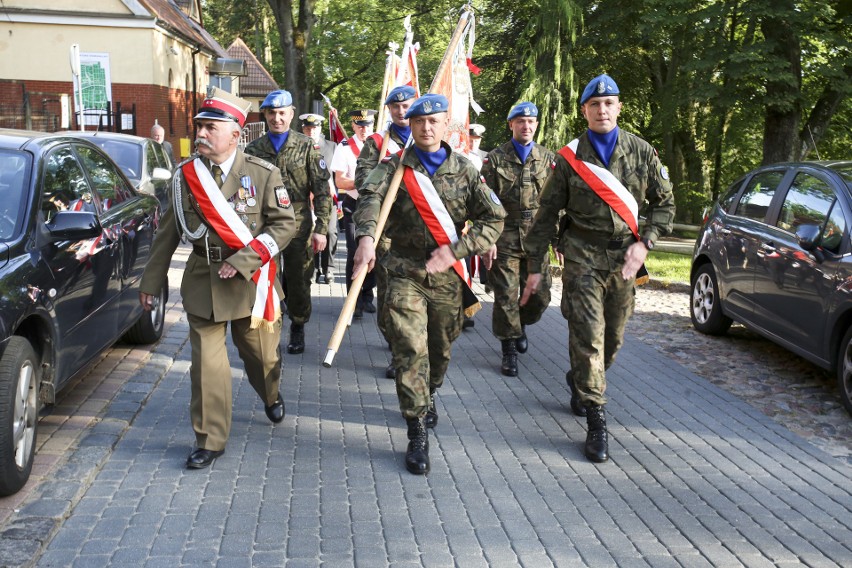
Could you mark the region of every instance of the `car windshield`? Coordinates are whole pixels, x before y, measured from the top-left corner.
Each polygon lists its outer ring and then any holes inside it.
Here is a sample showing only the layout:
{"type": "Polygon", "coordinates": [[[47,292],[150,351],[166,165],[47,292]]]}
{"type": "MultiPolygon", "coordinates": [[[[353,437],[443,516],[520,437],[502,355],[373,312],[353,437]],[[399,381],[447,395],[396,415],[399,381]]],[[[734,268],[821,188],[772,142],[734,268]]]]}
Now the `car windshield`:
{"type": "Polygon", "coordinates": [[[17,235],[23,225],[26,206],[24,195],[28,182],[28,173],[31,169],[30,164],[30,155],[22,152],[0,149],[0,241],[8,241],[17,235]]]}
{"type": "Polygon", "coordinates": [[[121,169],[135,184],[141,179],[142,169],[142,146],[131,142],[95,137],[89,139],[103,149],[121,169]]]}

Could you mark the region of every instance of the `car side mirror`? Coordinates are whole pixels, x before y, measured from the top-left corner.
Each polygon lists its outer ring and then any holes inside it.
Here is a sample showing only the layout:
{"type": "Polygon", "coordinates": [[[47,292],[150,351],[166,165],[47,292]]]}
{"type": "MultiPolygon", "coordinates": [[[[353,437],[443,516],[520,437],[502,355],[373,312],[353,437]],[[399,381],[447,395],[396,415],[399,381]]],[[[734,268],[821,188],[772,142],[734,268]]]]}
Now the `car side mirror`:
{"type": "Polygon", "coordinates": [[[172,172],[165,168],[155,167],[152,172],[152,179],[159,181],[166,181],[172,179],[172,172]]]}
{"type": "Polygon", "coordinates": [[[94,238],[98,236],[102,233],[102,227],[95,213],[74,211],[58,211],[46,226],[50,234],[51,239],[55,241],[68,240],[81,240],[94,238]]]}
{"type": "Polygon", "coordinates": [[[821,226],[814,224],[802,224],[796,228],[795,236],[796,235],[799,246],[806,251],[811,252],[816,248],[816,242],[820,234],[821,226]]]}

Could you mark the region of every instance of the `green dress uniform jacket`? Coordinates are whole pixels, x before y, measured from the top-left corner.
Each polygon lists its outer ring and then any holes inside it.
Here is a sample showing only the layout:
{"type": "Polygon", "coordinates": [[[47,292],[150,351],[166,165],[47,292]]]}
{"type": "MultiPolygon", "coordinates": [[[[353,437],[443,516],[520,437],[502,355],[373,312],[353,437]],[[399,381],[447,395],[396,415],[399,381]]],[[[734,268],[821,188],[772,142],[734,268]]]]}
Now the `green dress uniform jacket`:
{"type": "Polygon", "coordinates": [[[524,334],[524,326],[531,325],[539,321],[550,302],[550,276],[546,272],[536,294],[532,296],[525,306],[519,306],[519,298],[527,279],[527,257],[525,249],[526,236],[539,205],[539,197],[551,170],[554,153],[535,143],[525,162],[521,161],[511,139],[510,140],[489,153],[483,162],[481,173],[485,181],[497,194],[507,212],[503,231],[497,243],[497,257],[489,272],[488,281],[494,290],[495,303],[492,320],[492,329],[495,336],[501,340],[521,338],[524,334]]]}
{"type": "MultiPolygon", "coordinates": [[[[184,273],[181,288],[184,308],[188,313],[219,322],[249,317],[254,303],[256,286],[250,277],[262,266],[260,257],[251,247],[245,246],[226,259],[240,273],[240,277],[223,279],[218,276],[219,263],[209,261],[199,253],[190,255],[184,273]]],[[[272,237],[280,248],[285,248],[295,234],[293,207],[279,207],[274,189],[283,185],[277,169],[266,161],[248,156],[237,150],[235,161],[221,188],[226,200],[237,194],[241,186],[241,178],[248,176],[257,190],[256,203],[240,215],[254,237],[263,232],[272,237]]],[[[140,292],[156,295],[166,277],[172,256],[180,241],[181,237],[173,206],[165,213],[154,241],[152,251],[141,282],[140,292]]],[[[203,222],[190,201],[190,190],[182,180],[182,209],[189,229],[194,232],[203,222]]],[[[212,230],[207,232],[209,246],[228,250],[223,240],[212,230]]],[[[204,250],[204,238],[193,244],[195,250],[204,250]]],[[[280,297],[284,293],[276,281],[276,289],[280,297]]],[[[181,175],[178,168],[175,175],[181,175]]]]}

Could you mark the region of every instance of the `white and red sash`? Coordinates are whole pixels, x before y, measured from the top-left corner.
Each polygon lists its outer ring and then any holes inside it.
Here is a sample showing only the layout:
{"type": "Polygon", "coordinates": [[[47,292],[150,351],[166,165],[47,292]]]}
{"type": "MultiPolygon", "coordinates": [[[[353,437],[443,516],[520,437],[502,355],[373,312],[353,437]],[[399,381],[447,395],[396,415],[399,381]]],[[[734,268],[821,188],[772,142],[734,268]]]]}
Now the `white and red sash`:
{"type": "Polygon", "coordinates": [[[256,285],[256,296],[251,315],[251,329],[262,326],[268,331],[274,331],[274,324],[280,316],[280,301],[274,287],[277,270],[275,259],[279,252],[278,246],[272,237],[264,233],[254,237],[232,208],[215,182],[210,172],[200,159],[196,159],[182,166],[182,173],[192,194],[195,198],[207,223],[223,240],[230,249],[240,249],[248,245],[259,255],[263,264],[251,277],[256,285]]]}
{"type": "Polygon", "coordinates": [[[576,156],[576,150],[580,139],[575,139],[559,151],[569,164],[590,188],[618,214],[631,230],[636,238],[639,239],[638,224],[638,204],[635,198],[623,184],[609,171],[597,165],[580,160],[576,156]]]}
{"type": "MultiPolygon", "coordinates": [[[[385,156],[389,156],[393,154],[401,155],[402,150],[397,142],[390,136],[388,136],[387,151],[385,152],[385,156]]],[[[384,139],[384,135],[387,131],[379,133],[374,133],[370,135],[376,144],[377,148],[381,151],[384,139]]]]}
{"type": "MultiPolygon", "coordinates": [[[[580,160],[576,156],[579,139],[575,139],[557,152],[564,157],[568,163],[590,188],[606,203],[611,207],[628,226],[636,239],[640,239],[638,228],[638,203],[628,189],[609,171],[595,164],[580,160]]],[[[646,283],[649,278],[647,270],[643,264],[636,275],[637,286],[646,283]]]]}
{"type": "MultiPolygon", "coordinates": [[[[454,222],[428,176],[405,165],[403,175],[403,182],[414,204],[424,221],[431,234],[439,246],[455,244],[459,238],[454,222]]],[[[453,265],[453,269],[462,281],[464,288],[464,307],[468,316],[472,316],[479,308],[478,301],[470,288],[471,279],[467,269],[466,263],[457,259],[453,265]]]]}
{"type": "Polygon", "coordinates": [[[360,155],[361,150],[363,143],[354,136],[347,139],[347,145],[357,159],[360,155]]]}

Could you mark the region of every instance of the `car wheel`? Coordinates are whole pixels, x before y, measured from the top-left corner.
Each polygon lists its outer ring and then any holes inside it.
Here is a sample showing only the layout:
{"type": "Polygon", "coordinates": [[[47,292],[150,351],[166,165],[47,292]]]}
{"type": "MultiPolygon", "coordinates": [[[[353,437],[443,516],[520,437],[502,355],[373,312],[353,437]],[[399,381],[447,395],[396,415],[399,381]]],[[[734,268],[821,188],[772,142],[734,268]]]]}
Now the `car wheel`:
{"type": "Polygon", "coordinates": [[[16,493],[27,482],[32,468],[38,424],[38,395],[41,373],[40,363],[30,343],[22,337],[12,336],[0,360],[0,497],[16,493]]]}
{"type": "Polygon", "coordinates": [[[699,332],[710,335],[720,335],[725,333],[732,324],[732,319],[722,314],[717,281],[712,265],[708,263],[700,267],[692,281],[690,314],[693,325],[699,332]]]}
{"type": "Polygon", "coordinates": [[[151,311],[143,311],[139,319],[125,334],[124,338],[128,343],[143,344],[150,344],[159,340],[163,333],[165,310],[167,299],[168,283],[167,279],[163,284],[159,292],[154,298],[153,307],[151,311]]]}
{"type": "Polygon", "coordinates": [[[852,415],[852,328],[850,328],[845,335],[838,351],[837,366],[837,370],[838,388],[841,399],[847,411],[852,415]]]}

